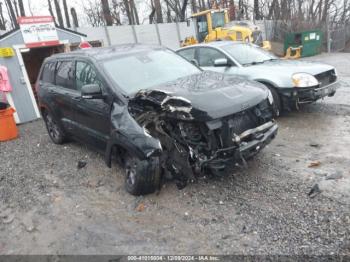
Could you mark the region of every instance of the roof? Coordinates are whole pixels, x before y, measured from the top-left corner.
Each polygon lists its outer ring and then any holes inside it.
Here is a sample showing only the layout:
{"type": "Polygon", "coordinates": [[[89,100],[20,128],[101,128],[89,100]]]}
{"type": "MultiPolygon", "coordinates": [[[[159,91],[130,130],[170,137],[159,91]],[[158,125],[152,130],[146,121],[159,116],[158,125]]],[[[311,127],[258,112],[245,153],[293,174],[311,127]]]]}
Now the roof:
{"type": "MultiPolygon", "coordinates": [[[[87,35],[73,30],[71,30],[67,28],[61,27],[56,25],[56,28],[66,31],[70,33],[71,33],[85,37],[87,37],[87,35]]],[[[20,28],[18,27],[16,28],[15,28],[1,35],[0,36],[0,40],[20,30],[20,28]]]]}
{"type": "Polygon", "coordinates": [[[207,46],[220,47],[228,45],[232,45],[245,44],[245,42],[239,41],[232,41],[226,40],[224,41],[215,41],[206,43],[202,43],[191,45],[177,49],[176,51],[188,48],[200,46],[207,46]]]}
{"type": "Polygon", "coordinates": [[[121,44],[107,47],[102,47],[76,50],[71,52],[65,53],[60,53],[52,55],[50,58],[60,58],[82,56],[87,56],[92,57],[97,60],[103,60],[112,56],[116,56],[130,54],[142,51],[157,50],[165,48],[157,45],[135,44],[121,44]]]}

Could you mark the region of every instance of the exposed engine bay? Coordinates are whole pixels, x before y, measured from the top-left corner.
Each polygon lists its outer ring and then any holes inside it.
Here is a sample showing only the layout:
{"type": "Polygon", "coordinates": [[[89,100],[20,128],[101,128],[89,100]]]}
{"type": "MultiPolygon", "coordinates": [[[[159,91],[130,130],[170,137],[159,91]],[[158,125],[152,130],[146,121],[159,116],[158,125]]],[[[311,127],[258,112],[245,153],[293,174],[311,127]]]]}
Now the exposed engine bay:
{"type": "Polygon", "coordinates": [[[257,105],[243,110],[237,113],[217,119],[210,119],[205,112],[192,107],[191,102],[185,98],[170,95],[162,90],[153,90],[151,91],[141,91],[130,101],[128,111],[136,121],[149,135],[159,140],[162,148],[160,159],[161,166],[166,175],[176,180],[178,187],[184,187],[189,180],[194,180],[197,174],[209,172],[215,175],[221,175],[235,166],[245,164],[246,160],[250,158],[258,152],[275,137],[278,128],[274,121],[270,103],[267,98],[257,105]]]}

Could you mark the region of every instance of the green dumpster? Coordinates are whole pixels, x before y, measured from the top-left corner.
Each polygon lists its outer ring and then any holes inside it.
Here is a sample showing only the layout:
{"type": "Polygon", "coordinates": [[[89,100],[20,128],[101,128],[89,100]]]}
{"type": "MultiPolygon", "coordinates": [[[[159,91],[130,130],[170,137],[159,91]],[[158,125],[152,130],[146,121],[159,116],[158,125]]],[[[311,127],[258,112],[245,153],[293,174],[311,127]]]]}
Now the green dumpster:
{"type": "Polygon", "coordinates": [[[312,30],[308,31],[298,32],[288,33],[286,36],[284,44],[284,53],[290,47],[297,47],[302,46],[302,51],[301,56],[304,57],[313,56],[317,54],[321,53],[322,49],[323,33],[319,30],[312,30]]]}

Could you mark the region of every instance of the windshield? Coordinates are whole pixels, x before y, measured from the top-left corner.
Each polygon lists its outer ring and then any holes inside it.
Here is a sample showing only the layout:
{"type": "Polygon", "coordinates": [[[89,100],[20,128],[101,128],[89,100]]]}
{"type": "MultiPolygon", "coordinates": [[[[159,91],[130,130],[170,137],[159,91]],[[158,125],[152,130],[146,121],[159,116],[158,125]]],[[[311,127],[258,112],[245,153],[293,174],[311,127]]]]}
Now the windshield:
{"type": "Polygon", "coordinates": [[[279,59],[277,57],[270,53],[260,48],[253,45],[247,44],[230,44],[232,45],[227,45],[222,47],[225,51],[229,53],[238,62],[242,65],[248,65],[258,63],[263,63],[267,61],[279,59]]]}
{"type": "Polygon", "coordinates": [[[215,12],[213,13],[212,14],[212,28],[214,29],[220,27],[224,27],[225,23],[225,16],[224,12],[215,12]]]}
{"type": "Polygon", "coordinates": [[[121,57],[115,57],[109,60],[103,62],[104,69],[113,81],[127,94],[132,94],[137,92],[142,89],[148,89],[155,86],[184,77],[200,73],[201,70],[178,55],[168,50],[151,50],[149,51],[145,51],[121,57]]]}

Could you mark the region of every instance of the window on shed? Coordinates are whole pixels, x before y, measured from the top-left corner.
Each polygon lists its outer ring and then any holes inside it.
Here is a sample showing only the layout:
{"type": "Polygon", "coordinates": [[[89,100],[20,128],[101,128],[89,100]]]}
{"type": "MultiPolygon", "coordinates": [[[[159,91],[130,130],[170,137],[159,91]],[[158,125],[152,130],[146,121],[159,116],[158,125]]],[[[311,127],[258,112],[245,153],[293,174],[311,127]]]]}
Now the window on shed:
{"type": "Polygon", "coordinates": [[[73,62],[71,61],[62,61],[57,63],[56,86],[57,85],[65,88],[74,89],[73,72],[73,62]]]}

